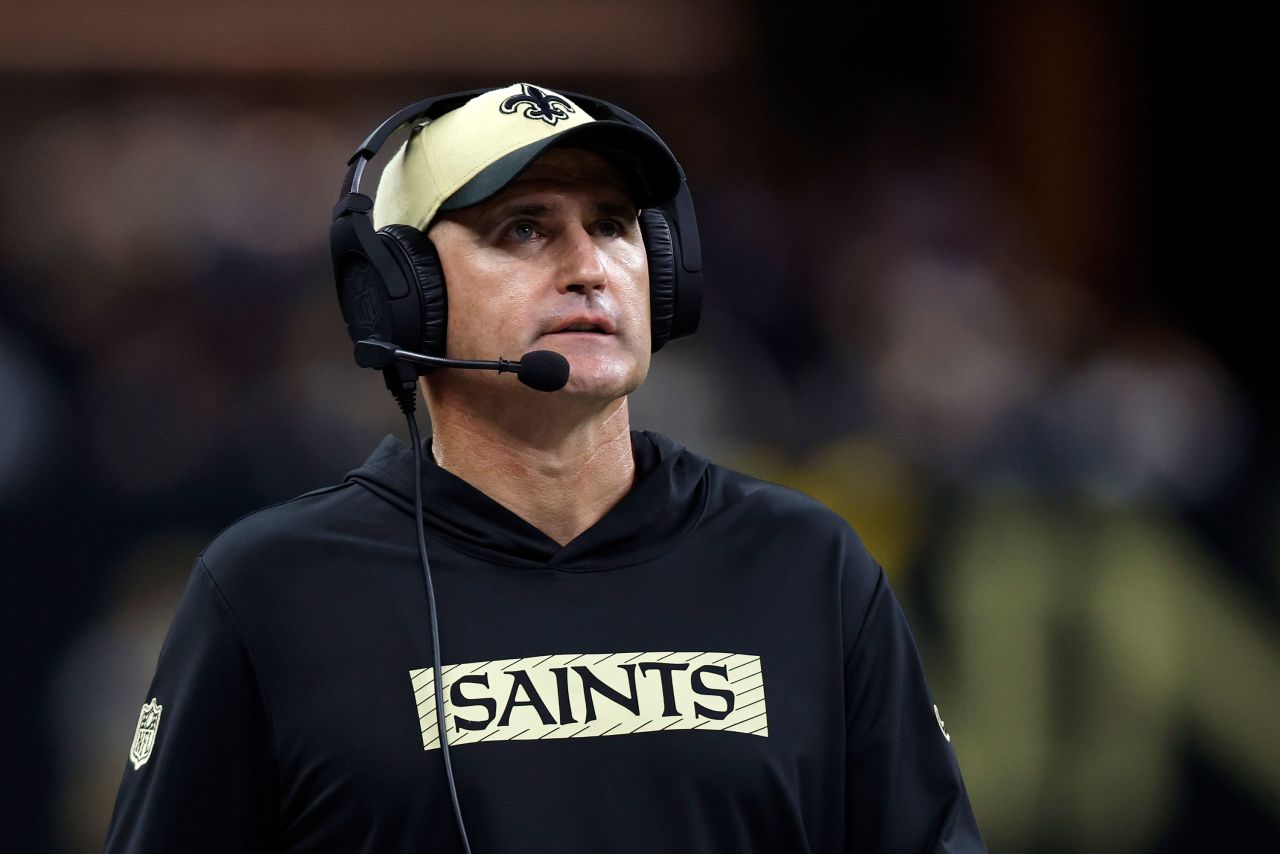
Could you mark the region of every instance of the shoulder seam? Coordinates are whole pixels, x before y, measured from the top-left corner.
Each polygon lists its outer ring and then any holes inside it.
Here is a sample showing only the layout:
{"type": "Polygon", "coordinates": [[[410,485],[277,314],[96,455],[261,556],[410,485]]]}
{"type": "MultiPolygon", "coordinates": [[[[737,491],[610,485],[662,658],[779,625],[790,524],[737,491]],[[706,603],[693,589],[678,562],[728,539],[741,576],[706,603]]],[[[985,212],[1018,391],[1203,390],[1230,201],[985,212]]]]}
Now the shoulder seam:
{"type": "Polygon", "coordinates": [[[878,573],[875,586],[872,591],[868,604],[859,625],[857,633],[847,650],[844,664],[847,673],[849,663],[859,646],[867,625],[870,621],[872,611],[880,603],[882,590],[888,583],[887,575],[882,567],[875,559],[871,558],[872,565],[876,567],[878,573]]]}
{"type": "MultiPolygon", "coordinates": [[[[275,726],[271,708],[265,693],[260,676],[260,672],[251,647],[246,637],[239,619],[212,572],[205,562],[202,554],[197,556],[196,561],[217,595],[233,626],[241,647],[248,658],[266,721],[275,775],[275,792],[278,801],[281,792],[280,765],[275,726]]],[[[278,803],[275,810],[278,816],[278,803]]]]}
{"type": "Polygon", "coordinates": [[[243,514],[222,527],[197,554],[197,558],[202,560],[204,555],[213,544],[225,533],[231,528],[243,521],[253,516],[284,505],[307,498],[320,495],[350,486],[353,481],[344,481],[340,483],[318,488],[253,510],[243,514]]]}

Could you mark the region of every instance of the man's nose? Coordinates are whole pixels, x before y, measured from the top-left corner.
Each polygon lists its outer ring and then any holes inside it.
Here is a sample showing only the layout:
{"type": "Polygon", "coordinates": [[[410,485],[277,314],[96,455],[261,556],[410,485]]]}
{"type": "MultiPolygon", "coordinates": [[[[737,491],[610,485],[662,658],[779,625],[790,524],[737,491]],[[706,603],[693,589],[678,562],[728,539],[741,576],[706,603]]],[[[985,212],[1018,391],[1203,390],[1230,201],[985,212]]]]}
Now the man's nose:
{"type": "Polygon", "coordinates": [[[565,292],[573,292],[584,293],[605,288],[607,278],[602,249],[595,241],[592,235],[584,226],[574,225],[562,235],[562,266],[560,278],[560,291],[565,292]]]}

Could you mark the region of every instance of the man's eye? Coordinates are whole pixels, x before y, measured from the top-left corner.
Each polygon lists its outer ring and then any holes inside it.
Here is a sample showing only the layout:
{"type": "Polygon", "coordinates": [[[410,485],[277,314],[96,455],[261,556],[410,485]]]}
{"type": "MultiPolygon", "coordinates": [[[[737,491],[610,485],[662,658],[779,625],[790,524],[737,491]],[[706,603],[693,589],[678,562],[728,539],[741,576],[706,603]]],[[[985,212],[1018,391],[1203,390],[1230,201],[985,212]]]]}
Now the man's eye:
{"type": "Polygon", "coordinates": [[[537,235],[537,230],[534,224],[528,221],[522,221],[516,223],[509,228],[508,233],[515,240],[521,242],[526,242],[531,240],[537,235]]]}
{"type": "Polygon", "coordinates": [[[623,226],[618,222],[614,220],[603,220],[597,226],[598,233],[602,236],[609,237],[616,237],[621,236],[624,232],[623,226]]]}

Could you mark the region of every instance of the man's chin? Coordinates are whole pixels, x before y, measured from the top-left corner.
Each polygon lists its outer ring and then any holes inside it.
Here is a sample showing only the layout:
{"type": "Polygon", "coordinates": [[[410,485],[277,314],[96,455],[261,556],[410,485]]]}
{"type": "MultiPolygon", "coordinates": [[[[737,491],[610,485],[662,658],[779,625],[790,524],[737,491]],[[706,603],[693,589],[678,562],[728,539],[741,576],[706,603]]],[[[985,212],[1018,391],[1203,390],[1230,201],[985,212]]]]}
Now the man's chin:
{"type": "Polygon", "coordinates": [[[566,353],[570,366],[570,375],[565,388],[550,395],[569,395],[576,398],[609,401],[628,395],[642,383],[647,372],[647,365],[643,367],[632,364],[621,364],[616,359],[603,359],[566,353]]]}
{"type": "Polygon", "coordinates": [[[513,375],[482,371],[444,369],[434,372],[426,382],[453,396],[476,396],[499,401],[508,397],[514,406],[518,400],[529,402],[536,400],[549,403],[571,399],[581,403],[592,402],[608,402],[628,395],[643,382],[648,370],[648,360],[639,360],[631,357],[623,358],[615,353],[594,353],[570,346],[558,347],[548,346],[544,339],[535,343],[529,350],[553,350],[566,357],[570,368],[568,381],[562,389],[552,392],[535,391],[521,384],[513,375]]]}

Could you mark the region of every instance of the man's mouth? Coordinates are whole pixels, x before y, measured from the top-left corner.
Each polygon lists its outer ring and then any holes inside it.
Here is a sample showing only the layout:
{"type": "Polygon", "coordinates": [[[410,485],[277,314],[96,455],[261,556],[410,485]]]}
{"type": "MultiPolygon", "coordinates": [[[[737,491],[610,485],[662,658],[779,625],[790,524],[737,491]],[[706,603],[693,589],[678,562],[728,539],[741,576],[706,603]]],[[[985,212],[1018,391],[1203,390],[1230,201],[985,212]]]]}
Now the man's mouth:
{"type": "Polygon", "coordinates": [[[554,325],[546,334],[550,335],[557,334],[585,334],[612,335],[615,331],[613,324],[607,317],[577,316],[564,319],[554,325]]]}

